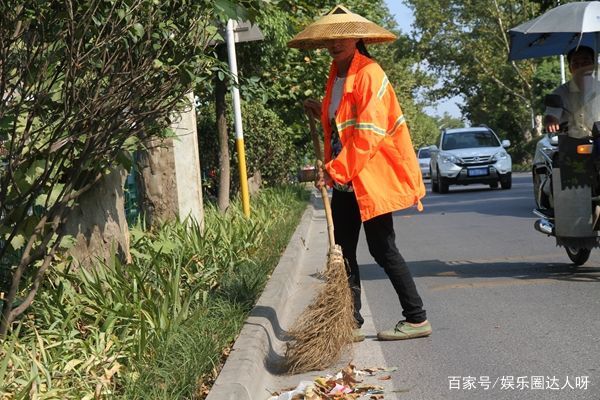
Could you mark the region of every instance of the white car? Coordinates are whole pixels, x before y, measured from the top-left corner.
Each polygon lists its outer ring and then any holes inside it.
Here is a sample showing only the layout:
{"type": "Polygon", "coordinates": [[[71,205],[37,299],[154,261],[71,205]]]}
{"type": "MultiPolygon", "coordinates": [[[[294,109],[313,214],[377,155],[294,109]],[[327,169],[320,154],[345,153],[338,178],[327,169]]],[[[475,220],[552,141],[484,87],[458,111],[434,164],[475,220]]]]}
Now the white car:
{"type": "Polygon", "coordinates": [[[446,129],[442,131],[438,142],[439,148],[435,145],[430,147],[431,157],[430,168],[432,187],[432,192],[447,193],[450,185],[455,184],[466,185],[476,183],[488,184],[492,188],[497,188],[499,184],[503,189],[510,189],[512,185],[512,162],[511,157],[505,149],[510,146],[510,141],[506,140],[500,141],[492,129],[486,126],[452,129],[446,129]]]}
{"type": "Polygon", "coordinates": [[[430,176],[430,152],[429,147],[422,147],[418,149],[417,155],[420,168],[423,177],[425,178],[429,178],[430,176]]]}

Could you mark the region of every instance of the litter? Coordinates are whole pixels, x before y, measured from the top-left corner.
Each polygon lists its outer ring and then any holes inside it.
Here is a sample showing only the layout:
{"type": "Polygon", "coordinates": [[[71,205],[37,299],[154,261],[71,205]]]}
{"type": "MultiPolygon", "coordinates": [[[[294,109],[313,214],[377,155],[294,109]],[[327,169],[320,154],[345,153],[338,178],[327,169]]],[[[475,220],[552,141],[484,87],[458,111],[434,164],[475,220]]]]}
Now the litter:
{"type": "MultiPolygon", "coordinates": [[[[357,369],[354,365],[350,364],[334,375],[321,376],[316,378],[312,381],[301,381],[295,389],[281,393],[273,393],[269,400],[335,400],[384,399],[384,388],[380,386],[362,382],[360,376],[375,376],[377,372],[389,372],[397,370],[397,367],[389,368],[368,368],[361,370],[357,369]]],[[[389,374],[376,378],[379,380],[390,380],[391,376],[389,374]]]]}

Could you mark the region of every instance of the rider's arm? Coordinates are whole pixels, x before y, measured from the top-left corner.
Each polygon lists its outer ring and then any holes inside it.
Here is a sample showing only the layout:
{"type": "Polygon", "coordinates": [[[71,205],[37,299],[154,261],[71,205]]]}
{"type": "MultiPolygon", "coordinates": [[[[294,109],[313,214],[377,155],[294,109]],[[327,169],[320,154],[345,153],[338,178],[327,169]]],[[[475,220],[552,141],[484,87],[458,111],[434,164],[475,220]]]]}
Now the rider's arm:
{"type": "MultiPolygon", "coordinates": [[[[544,119],[543,121],[546,131],[551,132],[558,132],[560,128],[559,126],[563,113],[563,109],[558,107],[552,107],[546,106],[544,114],[544,119]]],[[[562,90],[563,92],[562,86],[553,91],[553,94],[559,94],[564,100],[564,96],[562,96],[562,90]]]]}

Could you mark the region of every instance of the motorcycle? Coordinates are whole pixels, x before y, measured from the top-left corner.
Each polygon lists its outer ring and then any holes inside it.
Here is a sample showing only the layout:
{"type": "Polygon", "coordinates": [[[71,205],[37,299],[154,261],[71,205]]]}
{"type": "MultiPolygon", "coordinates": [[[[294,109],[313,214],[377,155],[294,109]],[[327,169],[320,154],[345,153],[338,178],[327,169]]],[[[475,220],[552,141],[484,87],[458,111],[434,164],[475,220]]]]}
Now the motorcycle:
{"type": "MultiPolygon", "coordinates": [[[[537,208],[532,212],[540,218],[533,224],[537,231],[555,237],[557,245],[564,247],[569,258],[575,265],[583,265],[589,258],[592,249],[600,245],[600,121],[590,121],[600,117],[600,96],[588,97],[585,102],[580,101],[570,101],[571,106],[578,104],[583,105],[574,110],[567,110],[560,96],[553,94],[545,97],[545,106],[562,110],[569,115],[568,121],[561,124],[558,132],[549,134],[538,143],[533,167],[534,192],[537,208]]],[[[594,87],[600,90],[600,83],[594,82],[594,87]]]]}
{"type": "MultiPolygon", "coordinates": [[[[598,186],[598,139],[600,127],[596,121],[600,120],[600,85],[597,81],[599,66],[596,59],[595,72],[584,71],[578,84],[579,90],[568,90],[567,105],[560,103],[563,98],[548,98],[551,107],[564,111],[568,124],[556,135],[547,135],[545,143],[538,143],[533,171],[537,208],[534,212],[541,218],[535,222],[535,228],[539,231],[555,237],[558,245],[565,247],[568,256],[576,265],[583,265],[588,259],[592,248],[598,247],[598,223],[600,190],[598,186]],[[580,98],[568,98],[574,93],[580,98]]],[[[511,61],[567,54],[571,50],[580,46],[592,47],[596,55],[600,52],[600,9],[597,1],[580,1],[560,5],[531,20],[509,29],[510,42],[509,57],[511,61]]]]}

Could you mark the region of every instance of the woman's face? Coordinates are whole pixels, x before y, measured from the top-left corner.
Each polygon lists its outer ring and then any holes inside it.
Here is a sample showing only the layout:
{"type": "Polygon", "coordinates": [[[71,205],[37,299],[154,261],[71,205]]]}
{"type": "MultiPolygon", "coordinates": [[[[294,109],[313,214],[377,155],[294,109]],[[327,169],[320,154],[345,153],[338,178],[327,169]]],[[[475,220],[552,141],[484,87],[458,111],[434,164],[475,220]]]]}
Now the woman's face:
{"type": "Polygon", "coordinates": [[[328,42],[326,47],[329,53],[333,59],[337,64],[342,63],[349,60],[353,57],[358,39],[336,39],[328,42]]]}

